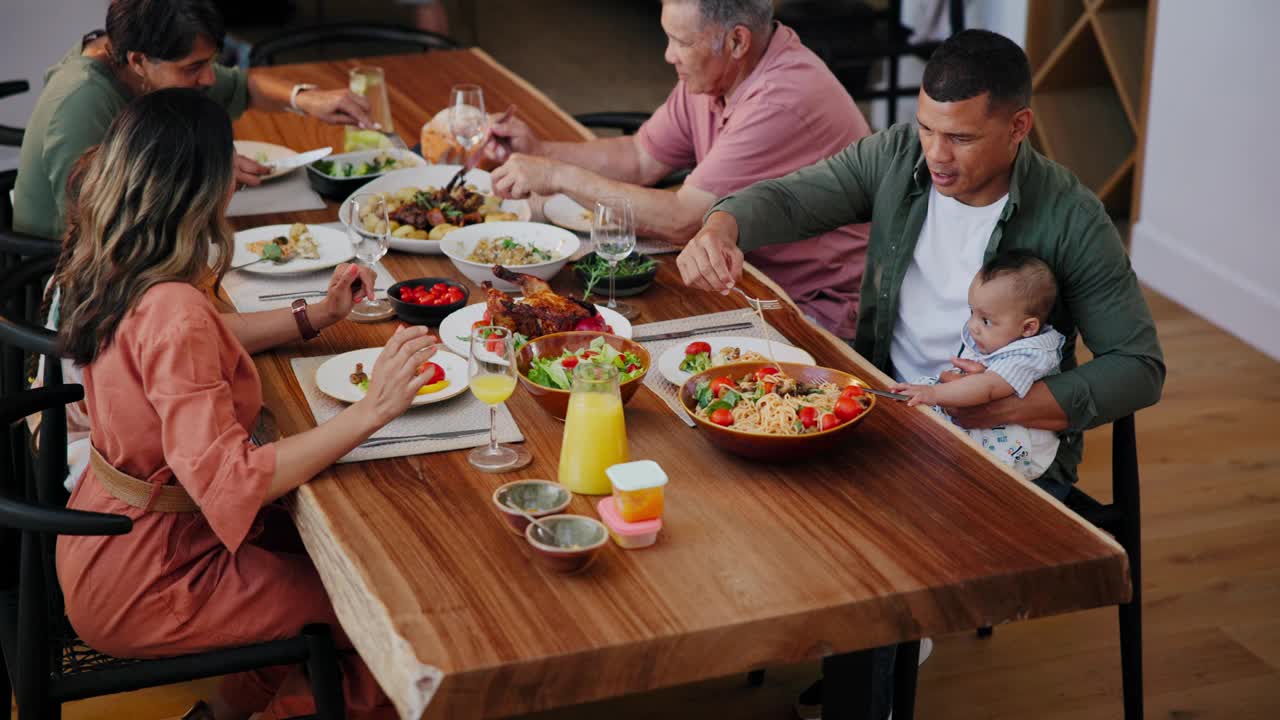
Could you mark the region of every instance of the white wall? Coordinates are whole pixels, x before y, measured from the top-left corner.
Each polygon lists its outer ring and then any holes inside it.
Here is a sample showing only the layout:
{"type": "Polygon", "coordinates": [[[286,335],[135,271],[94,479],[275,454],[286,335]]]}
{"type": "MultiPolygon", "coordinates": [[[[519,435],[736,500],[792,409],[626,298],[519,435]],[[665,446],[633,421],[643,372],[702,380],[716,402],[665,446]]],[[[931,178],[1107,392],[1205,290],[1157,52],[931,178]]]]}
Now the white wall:
{"type": "Polygon", "coordinates": [[[1133,230],[1132,261],[1142,281],[1275,358],[1280,360],[1280,245],[1277,241],[1277,173],[1280,169],[1280,143],[1274,125],[1280,113],[1280,84],[1274,52],[1275,31],[1280,25],[1280,3],[1273,0],[1243,0],[1206,4],[1197,0],[1161,0],[1158,8],[1150,93],[1140,217],[1133,230]]]}
{"type": "MultiPolygon", "coordinates": [[[[0,76],[0,80],[26,79],[32,88],[26,94],[0,99],[0,124],[24,128],[42,87],[44,71],[60,59],[84,33],[103,26],[107,0],[0,0],[0,76]]],[[[0,148],[0,169],[16,166],[16,149],[0,148]]]]}

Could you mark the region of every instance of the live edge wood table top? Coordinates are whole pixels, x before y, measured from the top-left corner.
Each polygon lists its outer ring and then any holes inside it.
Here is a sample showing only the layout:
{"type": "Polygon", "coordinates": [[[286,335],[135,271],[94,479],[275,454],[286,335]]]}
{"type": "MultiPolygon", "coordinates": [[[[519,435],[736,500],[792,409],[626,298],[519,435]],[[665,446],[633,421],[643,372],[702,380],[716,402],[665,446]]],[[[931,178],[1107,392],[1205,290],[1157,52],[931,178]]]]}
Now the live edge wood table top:
{"type": "MultiPolygon", "coordinates": [[[[486,475],[471,469],[462,451],[335,466],[301,488],[292,500],[296,521],[347,633],[403,717],[491,717],[551,708],[1009,621],[1125,602],[1130,594],[1126,556],[1117,544],[993,461],[959,431],[926,410],[883,401],[840,450],[796,464],[762,464],[727,455],[676,417],[644,387],[625,408],[631,457],[657,459],[671,476],[659,544],[638,552],[607,545],[593,567],[575,577],[552,574],[533,562],[526,546],[496,515],[489,496],[500,483],[522,478],[556,478],[562,428],[519,389],[508,403],[535,460],[531,466],[510,475],[486,475]]],[[[451,84],[480,83],[492,108],[515,106],[544,139],[586,139],[592,136],[540,93],[479,50],[462,50],[359,60],[385,68],[396,126],[411,145],[419,127],[446,104],[451,84]]],[[[257,357],[267,405],[286,434],[304,431],[316,424],[289,365],[290,359],[382,345],[396,326],[390,321],[371,325],[342,322],[311,342],[291,345],[257,357]]],[[[630,300],[641,309],[641,323],[744,307],[740,299],[685,289],[668,254],[653,289],[630,300]]],[[[819,364],[852,372],[880,388],[889,380],[842,342],[806,321],[790,304],[767,319],[794,344],[811,352],[819,364]]],[[[237,138],[275,142],[300,150],[341,143],[341,130],[306,118],[250,111],[235,124],[237,138]]],[[[466,282],[445,257],[391,253],[383,261],[396,277],[447,276],[466,282]]],[[[340,88],[355,61],[334,61],[268,69],[296,81],[340,88]]],[[[334,221],[336,203],[324,210],[235,218],[238,229],[273,223],[334,221]]],[[[783,296],[766,278],[750,269],[740,285],[756,297],[783,296]]],[[[568,511],[595,517],[594,498],[576,497],[568,511]]],[[[564,271],[554,282],[561,293],[577,289],[564,271]]]]}

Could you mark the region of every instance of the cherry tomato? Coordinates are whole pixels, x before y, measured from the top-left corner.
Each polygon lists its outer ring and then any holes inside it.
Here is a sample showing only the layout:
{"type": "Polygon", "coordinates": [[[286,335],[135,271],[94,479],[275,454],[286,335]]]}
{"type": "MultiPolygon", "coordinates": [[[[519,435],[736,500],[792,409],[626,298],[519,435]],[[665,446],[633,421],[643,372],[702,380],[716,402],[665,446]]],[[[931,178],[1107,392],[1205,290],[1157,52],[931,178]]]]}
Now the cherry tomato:
{"type": "Polygon", "coordinates": [[[807,406],[801,408],[798,413],[798,418],[804,428],[813,428],[817,423],[817,412],[815,408],[807,406]]]}
{"type": "Polygon", "coordinates": [[[695,355],[703,353],[710,353],[711,349],[710,344],[702,341],[695,341],[687,346],[685,350],[685,355],[695,355]]]}
{"type": "Polygon", "coordinates": [[[597,316],[580,319],[575,325],[575,330],[586,331],[606,331],[606,326],[601,316],[597,316]]]}
{"type": "Polygon", "coordinates": [[[607,324],[603,326],[603,332],[609,333],[610,334],[614,334],[614,330],[611,325],[607,324]]]}
{"type": "Polygon", "coordinates": [[[425,361],[416,368],[416,374],[427,376],[426,384],[433,384],[445,379],[445,372],[441,366],[431,361],[425,361]]]}
{"type": "Polygon", "coordinates": [[[587,350],[581,353],[581,359],[588,359],[598,354],[594,351],[587,350]]]}
{"type": "Polygon", "coordinates": [[[561,360],[562,366],[566,369],[571,369],[575,367],[579,364],[579,358],[575,356],[570,356],[565,358],[561,360]]]}
{"type": "Polygon", "coordinates": [[[421,293],[426,291],[425,286],[421,285],[417,285],[412,288],[415,293],[421,293]]]}
{"type": "Polygon", "coordinates": [[[763,382],[762,385],[764,394],[768,394],[774,392],[776,385],[772,382],[763,382]]]}
{"type": "Polygon", "coordinates": [[[758,380],[762,380],[767,377],[778,374],[778,368],[771,366],[766,366],[755,371],[755,378],[758,380]]]}
{"type": "Polygon", "coordinates": [[[734,421],[731,410],[724,408],[720,408],[713,411],[710,415],[710,421],[716,424],[727,427],[732,425],[734,421]]]}
{"type": "Polygon", "coordinates": [[[473,332],[479,328],[486,327],[487,323],[483,321],[476,321],[472,326],[473,332]]]}
{"type": "Polygon", "coordinates": [[[710,385],[710,389],[714,397],[721,397],[726,390],[736,390],[736,383],[731,379],[723,376],[713,379],[710,385]]]}
{"type": "Polygon", "coordinates": [[[625,373],[631,373],[639,370],[639,366],[631,362],[625,369],[625,373]]]}
{"type": "Polygon", "coordinates": [[[835,415],[842,421],[849,421],[859,416],[863,411],[863,407],[857,400],[847,397],[842,397],[835,403],[833,411],[835,415]]]}
{"type": "Polygon", "coordinates": [[[491,322],[491,316],[490,311],[486,308],[483,314],[483,320],[486,326],[491,322]]]}
{"type": "Polygon", "coordinates": [[[505,340],[502,338],[491,338],[486,340],[486,350],[497,355],[505,355],[505,340]]]}
{"type": "Polygon", "coordinates": [[[849,385],[843,389],[840,396],[843,398],[856,398],[865,394],[865,392],[861,386],[855,385],[849,385]]]}
{"type": "Polygon", "coordinates": [[[824,413],[819,420],[819,428],[823,431],[833,428],[841,424],[843,420],[831,413],[824,413]]]}
{"type": "Polygon", "coordinates": [[[436,283],[432,286],[431,290],[435,292],[444,292],[449,289],[449,285],[442,283],[436,283]]]}

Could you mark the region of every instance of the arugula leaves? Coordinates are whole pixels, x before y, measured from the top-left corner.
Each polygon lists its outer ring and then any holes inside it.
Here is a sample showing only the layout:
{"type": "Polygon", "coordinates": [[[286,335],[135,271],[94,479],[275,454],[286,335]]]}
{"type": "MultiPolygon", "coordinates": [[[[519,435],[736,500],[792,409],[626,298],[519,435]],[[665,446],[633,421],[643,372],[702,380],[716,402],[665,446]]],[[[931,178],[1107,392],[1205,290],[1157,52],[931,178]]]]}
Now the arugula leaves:
{"type": "MultiPolygon", "coordinates": [[[[589,297],[598,283],[609,277],[611,270],[607,261],[593,253],[576,263],[575,268],[586,275],[583,298],[589,297]]],[[[627,277],[646,274],[654,270],[658,262],[647,256],[634,253],[618,263],[616,271],[616,277],[627,277]]]]}

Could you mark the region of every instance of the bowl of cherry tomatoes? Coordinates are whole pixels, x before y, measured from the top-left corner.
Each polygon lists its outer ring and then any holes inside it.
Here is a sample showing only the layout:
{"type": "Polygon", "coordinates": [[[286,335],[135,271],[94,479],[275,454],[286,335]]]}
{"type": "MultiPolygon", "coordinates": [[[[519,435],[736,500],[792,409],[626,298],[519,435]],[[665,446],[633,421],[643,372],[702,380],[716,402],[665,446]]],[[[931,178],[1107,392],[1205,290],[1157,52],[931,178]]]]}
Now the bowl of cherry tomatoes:
{"type": "Polygon", "coordinates": [[[387,294],[399,318],[406,323],[421,325],[433,325],[439,323],[445,316],[465,306],[469,295],[468,289],[460,283],[445,278],[427,277],[408,280],[396,283],[389,288],[387,294]]]}

